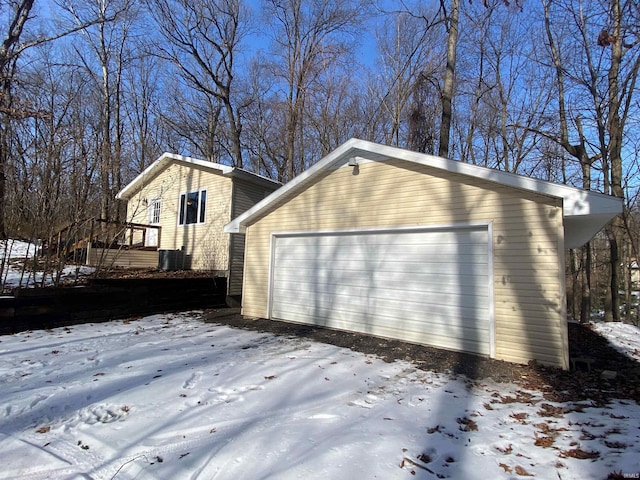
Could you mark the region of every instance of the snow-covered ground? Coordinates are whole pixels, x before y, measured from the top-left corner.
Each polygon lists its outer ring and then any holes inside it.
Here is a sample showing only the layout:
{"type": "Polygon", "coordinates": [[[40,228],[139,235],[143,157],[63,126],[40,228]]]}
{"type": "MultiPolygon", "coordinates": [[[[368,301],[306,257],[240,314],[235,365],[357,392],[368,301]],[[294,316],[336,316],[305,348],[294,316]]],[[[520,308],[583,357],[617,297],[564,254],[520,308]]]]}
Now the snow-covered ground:
{"type": "MultiPolygon", "coordinates": [[[[25,259],[33,258],[36,252],[37,246],[31,243],[15,240],[10,240],[6,241],[0,241],[0,259],[5,258],[4,267],[0,272],[0,285],[6,290],[10,290],[17,287],[30,287],[36,284],[40,286],[48,286],[54,284],[55,271],[49,271],[46,275],[41,271],[34,272],[29,269],[23,268],[25,259]]],[[[67,265],[63,269],[60,276],[62,282],[71,281],[80,277],[92,274],[96,270],[92,267],[71,265],[67,265]]]]}
{"type": "MultiPolygon", "coordinates": [[[[636,402],[617,400],[603,407],[587,402],[558,404],[545,400],[539,391],[524,391],[516,385],[468,381],[417,369],[408,362],[385,363],[377,357],[303,339],[252,332],[202,322],[197,311],[101,324],[90,324],[0,337],[0,479],[387,479],[513,479],[530,475],[543,479],[603,479],[613,472],[632,475],[640,474],[640,409],[636,402]]],[[[601,330],[610,337],[625,337],[622,347],[637,353],[640,341],[638,328],[617,324],[601,330]]]]}
{"type": "Polygon", "coordinates": [[[595,330],[601,335],[608,339],[614,348],[632,358],[640,362],[640,329],[636,326],[627,324],[598,322],[593,324],[595,330]]]}
{"type": "Polygon", "coordinates": [[[10,239],[6,241],[0,241],[0,254],[9,258],[27,258],[32,257],[35,253],[37,248],[35,244],[33,243],[10,239]]]}

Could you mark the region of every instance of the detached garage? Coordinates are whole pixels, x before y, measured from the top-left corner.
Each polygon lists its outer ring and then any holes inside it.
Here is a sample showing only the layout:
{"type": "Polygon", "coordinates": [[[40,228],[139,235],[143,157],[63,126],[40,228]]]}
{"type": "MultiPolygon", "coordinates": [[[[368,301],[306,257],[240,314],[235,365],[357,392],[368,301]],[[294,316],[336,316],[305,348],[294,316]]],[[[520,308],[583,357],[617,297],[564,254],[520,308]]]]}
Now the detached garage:
{"type": "Polygon", "coordinates": [[[522,363],[534,360],[568,369],[564,258],[565,249],[583,245],[622,209],[621,200],[604,195],[360,140],[352,139],[227,225],[225,232],[246,234],[242,315],[304,323],[386,337],[522,363]]]}

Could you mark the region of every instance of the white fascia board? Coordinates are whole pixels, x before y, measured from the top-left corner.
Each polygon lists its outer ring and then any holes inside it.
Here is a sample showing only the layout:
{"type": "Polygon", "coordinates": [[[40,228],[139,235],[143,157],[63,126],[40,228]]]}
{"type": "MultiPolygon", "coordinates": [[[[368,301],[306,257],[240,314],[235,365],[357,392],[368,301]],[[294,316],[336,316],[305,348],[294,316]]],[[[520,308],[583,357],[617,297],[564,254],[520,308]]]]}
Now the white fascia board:
{"type": "Polygon", "coordinates": [[[116,196],[117,199],[122,199],[127,200],[140,188],[146,184],[148,180],[154,177],[156,173],[164,169],[170,162],[177,162],[189,165],[194,165],[214,170],[218,170],[223,174],[230,174],[234,169],[234,167],[219,164],[190,157],[165,152],[119,192],[116,196]]]}
{"type": "Polygon", "coordinates": [[[456,173],[478,178],[500,184],[549,196],[563,199],[564,217],[611,213],[614,216],[622,212],[622,200],[612,196],[520,175],[461,162],[393,147],[375,144],[370,142],[358,141],[366,151],[361,152],[358,155],[367,158],[367,151],[373,151],[378,160],[381,154],[389,158],[395,158],[456,173]]]}

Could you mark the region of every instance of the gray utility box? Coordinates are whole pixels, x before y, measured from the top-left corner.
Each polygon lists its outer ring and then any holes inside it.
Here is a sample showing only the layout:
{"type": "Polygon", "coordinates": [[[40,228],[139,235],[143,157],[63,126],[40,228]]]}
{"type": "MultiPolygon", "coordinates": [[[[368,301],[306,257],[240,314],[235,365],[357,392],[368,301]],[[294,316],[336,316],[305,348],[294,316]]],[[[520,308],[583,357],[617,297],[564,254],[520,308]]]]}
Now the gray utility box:
{"type": "Polygon", "coordinates": [[[159,250],[158,262],[158,266],[159,270],[169,271],[180,270],[184,269],[184,251],[180,249],[178,250],[159,250]]]}

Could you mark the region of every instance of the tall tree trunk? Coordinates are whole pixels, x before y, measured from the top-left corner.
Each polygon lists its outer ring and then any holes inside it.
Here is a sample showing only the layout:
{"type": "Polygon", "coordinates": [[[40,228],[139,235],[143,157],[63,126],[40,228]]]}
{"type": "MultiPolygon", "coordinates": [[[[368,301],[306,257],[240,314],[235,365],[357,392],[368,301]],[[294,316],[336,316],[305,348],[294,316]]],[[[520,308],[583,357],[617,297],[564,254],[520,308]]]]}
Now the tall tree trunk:
{"type": "Polygon", "coordinates": [[[2,125],[0,125],[0,240],[7,239],[6,223],[5,216],[6,209],[5,208],[6,171],[8,158],[8,130],[10,126],[8,117],[5,114],[2,119],[2,125]]]}
{"type": "Polygon", "coordinates": [[[582,268],[581,291],[580,320],[581,323],[586,323],[590,320],[591,312],[591,286],[592,254],[590,241],[582,247],[583,252],[582,255],[584,259],[582,268]]]}
{"type": "MultiPolygon", "coordinates": [[[[596,157],[591,158],[588,153],[586,137],[583,131],[582,123],[579,116],[573,119],[578,133],[578,144],[570,143],[568,126],[569,118],[565,102],[565,72],[551,26],[550,9],[551,0],[544,3],[546,37],[549,43],[556,76],[556,82],[558,90],[558,109],[560,124],[559,138],[555,140],[567,153],[579,161],[582,172],[582,189],[591,190],[591,169],[596,157]]],[[[590,319],[591,302],[591,284],[592,254],[590,245],[588,242],[583,248],[583,271],[581,285],[581,309],[580,318],[583,323],[590,319]]]]}
{"type": "Polygon", "coordinates": [[[236,167],[243,168],[243,163],[241,141],[241,134],[242,128],[239,116],[236,116],[234,108],[230,101],[230,97],[228,96],[224,98],[224,104],[228,119],[228,124],[230,129],[232,156],[236,167]]]}
{"type": "MultiPolygon", "coordinates": [[[[582,248],[583,264],[582,268],[581,297],[580,322],[585,324],[590,320],[591,314],[591,305],[592,301],[591,296],[592,257],[591,245],[588,241],[582,248]]],[[[591,190],[591,167],[592,161],[587,157],[586,150],[583,145],[579,151],[581,152],[580,161],[582,172],[582,188],[586,190],[591,190]]],[[[581,120],[577,119],[576,122],[580,138],[583,139],[584,137],[581,120]]]]}
{"type": "Polygon", "coordinates": [[[110,220],[110,198],[111,190],[110,186],[111,154],[111,118],[110,99],[109,76],[108,68],[104,63],[102,67],[103,73],[103,91],[102,134],[100,180],[101,187],[100,196],[101,200],[100,205],[100,218],[104,220],[110,220]]]}
{"type": "Polygon", "coordinates": [[[6,239],[7,235],[6,224],[6,211],[5,207],[6,197],[6,172],[9,156],[8,137],[11,125],[11,90],[15,69],[15,63],[22,50],[19,45],[21,35],[35,0],[23,0],[15,3],[12,17],[7,33],[0,46],[0,105],[1,109],[0,142],[0,239],[6,239]]]}
{"type": "MultiPolygon", "coordinates": [[[[616,197],[624,198],[624,192],[622,186],[622,133],[624,126],[624,122],[620,115],[621,101],[619,83],[619,78],[623,53],[623,40],[621,24],[620,0],[611,0],[612,29],[612,35],[616,40],[611,45],[611,60],[608,75],[608,107],[609,111],[608,120],[609,146],[608,150],[611,176],[611,194],[616,197]]],[[[612,222],[609,232],[610,250],[611,296],[611,312],[607,312],[607,320],[620,321],[619,298],[620,276],[620,258],[619,251],[622,240],[622,235],[624,228],[622,216],[618,216],[612,222]]]]}
{"type": "Polygon", "coordinates": [[[452,117],[452,102],[454,91],[454,83],[458,34],[460,0],[451,0],[451,10],[448,21],[447,55],[446,66],[441,102],[442,108],[442,114],[440,127],[439,140],[438,155],[445,158],[449,158],[449,146],[452,117]]]}

